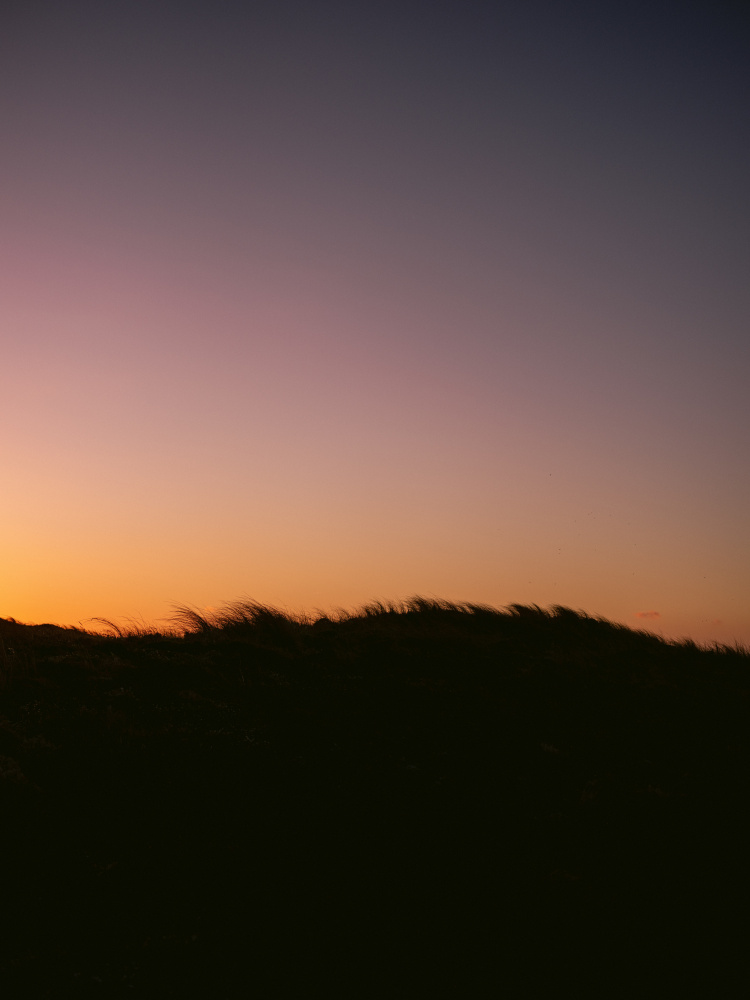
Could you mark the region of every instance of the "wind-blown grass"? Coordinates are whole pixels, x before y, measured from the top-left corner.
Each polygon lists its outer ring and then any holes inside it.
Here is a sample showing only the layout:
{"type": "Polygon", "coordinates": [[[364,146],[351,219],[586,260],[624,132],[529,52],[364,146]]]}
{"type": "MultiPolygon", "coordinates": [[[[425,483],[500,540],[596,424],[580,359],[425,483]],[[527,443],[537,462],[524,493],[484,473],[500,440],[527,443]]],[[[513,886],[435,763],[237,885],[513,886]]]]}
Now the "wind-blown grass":
{"type": "Polygon", "coordinates": [[[0,841],[7,860],[0,953],[0,976],[26,983],[33,996],[187,996],[304,995],[324,989],[329,996],[514,995],[643,996],[668,995],[699,980],[699,955],[711,956],[714,994],[721,970],[738,972],[732,949],[744,947],[742,925],[731,919],[747,890],[750,656],[746,649],[673,642],[568,608],[513,605],[505,609],[414,597],[404,602],[374,602],[358,610],[298,617],[245,599],[209,612],[182,605],[162,630],[141,622],[91,621],[103,631],[0,621],[0,841]]]}

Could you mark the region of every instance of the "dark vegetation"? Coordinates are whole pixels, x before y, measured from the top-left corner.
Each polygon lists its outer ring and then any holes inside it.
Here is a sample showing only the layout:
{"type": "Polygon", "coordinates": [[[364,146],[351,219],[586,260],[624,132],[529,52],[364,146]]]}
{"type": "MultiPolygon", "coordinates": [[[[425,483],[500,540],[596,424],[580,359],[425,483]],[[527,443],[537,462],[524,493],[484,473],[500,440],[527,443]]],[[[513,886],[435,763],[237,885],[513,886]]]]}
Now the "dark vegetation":
{"type": "Polygon", "coordinates": [[[109,627],[109,634],[0,620],[0,844],[2,848],[0,975],[8,997],[467,996],[673,996],[706,989],[714,996],[734,996],[743,968],[747,932],[750,654],[745,650],[674,643],[563,608],[511,607],[505,611],[416,599],[401,605],[372,605],[352,615],[301,621],[249,602],[232,605],[210,618],[181,607],[171,631],[109,627]]]}

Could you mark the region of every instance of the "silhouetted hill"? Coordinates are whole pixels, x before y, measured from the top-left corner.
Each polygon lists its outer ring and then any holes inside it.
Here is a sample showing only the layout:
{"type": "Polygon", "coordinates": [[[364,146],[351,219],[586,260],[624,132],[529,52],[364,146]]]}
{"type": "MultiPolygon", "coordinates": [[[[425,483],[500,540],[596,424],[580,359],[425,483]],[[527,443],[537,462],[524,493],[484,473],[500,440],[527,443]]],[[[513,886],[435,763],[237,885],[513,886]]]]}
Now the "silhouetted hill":
{"type": "Polygon", "coordinates": [[[5,862],[0,970],[19,996],[308,996],[524,996],[551,995],[630,997],[675,995],[705,981],[720,996],[722,976],[742,976],[747,888],[750,655],[744,650],[673,643],[568,609],[512,606],[506,611],[416,598],[401,605],[374,604],[350,615],[302,621],[245,601],[208,616],[180,607],[172,631],[110,628],[110,635],[0,619],[0,834],[5,862]]]}

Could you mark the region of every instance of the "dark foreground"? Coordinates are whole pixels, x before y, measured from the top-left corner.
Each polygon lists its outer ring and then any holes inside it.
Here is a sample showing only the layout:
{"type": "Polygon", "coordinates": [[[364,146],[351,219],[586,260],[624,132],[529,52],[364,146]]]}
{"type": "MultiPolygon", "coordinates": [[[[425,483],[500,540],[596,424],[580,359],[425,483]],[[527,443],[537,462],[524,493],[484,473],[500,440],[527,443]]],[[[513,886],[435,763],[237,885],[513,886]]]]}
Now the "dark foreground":
{"type": "Polygon", "coordinates": [[[185,611],[187,634],[107,636],[0,620],[0,933],[0,981],[9,997],[447,997],[743,995],[747,986],[750,654],[675,644],[568,611],[516,607],[505,613],[415,600],[397,610],[375,606],[347,619],[302,624],[252,605],[236,605],[212,622],[185,611]]]}

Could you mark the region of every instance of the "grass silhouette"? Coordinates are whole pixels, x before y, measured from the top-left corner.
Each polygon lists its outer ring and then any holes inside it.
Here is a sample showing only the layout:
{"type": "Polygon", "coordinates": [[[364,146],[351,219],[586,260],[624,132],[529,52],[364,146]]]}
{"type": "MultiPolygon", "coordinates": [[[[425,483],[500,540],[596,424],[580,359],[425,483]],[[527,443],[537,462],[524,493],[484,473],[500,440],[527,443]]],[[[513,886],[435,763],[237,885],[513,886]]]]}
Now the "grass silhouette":
{"type": "Polygon", "coordinates": [[[750,652],[742,648],[669,641],[567,608],[511,605],[506,610],[416,597],[404,602],[376,602],[354,612],[296,617],[247,600],[208,613],[180,605],[166,628],[95,620],[102,632],[0,619],[0,825],[4,863],[0,974],[18,996],[303,996],[325,989],[328,996],[603,995],[618,997],[669,995],[703,981],[722,996],[721,977],[742,973],[747,888],[750,652]]]}

